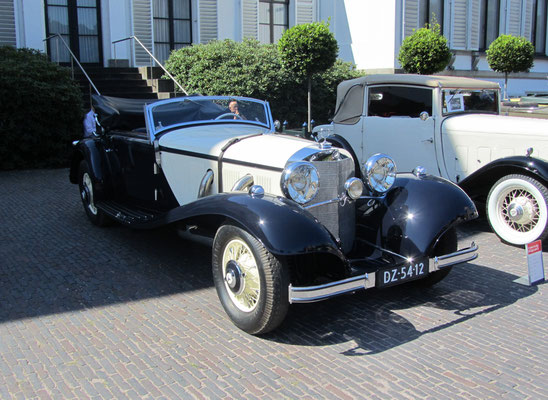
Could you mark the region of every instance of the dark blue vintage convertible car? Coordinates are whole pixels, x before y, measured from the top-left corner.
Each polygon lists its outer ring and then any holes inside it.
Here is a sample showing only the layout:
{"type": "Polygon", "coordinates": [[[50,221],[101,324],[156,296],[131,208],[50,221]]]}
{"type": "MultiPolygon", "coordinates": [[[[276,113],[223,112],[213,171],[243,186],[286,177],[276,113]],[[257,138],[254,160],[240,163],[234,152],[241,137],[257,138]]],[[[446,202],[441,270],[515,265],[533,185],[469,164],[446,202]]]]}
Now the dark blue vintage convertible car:
{"type": "Polygon", "coordinates": [[[153,228],[170,224],[189,237],[207,238],[212,242],[213,278],[221,303],[234,324],[249,333],[260,334],[273,330],[283,321],[290,304],[312,302],[363,289],[388,287],[411,281],[423,285],[431,285],[443,279],[454,265],[477,258],[477,248],[473,243],[459,251],[455,226],[478,216],[474,204],[460,188],[444,179],[425,174],[420,167],[408,174],[396,174],[396,166],[389,156],[377,153],[360,165],[345,149],[276,133],[268,103],[248,98],[190,96],[154,102],[95,96],[93,101],[99,125],[95,134],[76,143],[70,174],[71,182],[77,184],[84,210],[93,224],[104,225],[113,220],[136,229],[153,228]]]}

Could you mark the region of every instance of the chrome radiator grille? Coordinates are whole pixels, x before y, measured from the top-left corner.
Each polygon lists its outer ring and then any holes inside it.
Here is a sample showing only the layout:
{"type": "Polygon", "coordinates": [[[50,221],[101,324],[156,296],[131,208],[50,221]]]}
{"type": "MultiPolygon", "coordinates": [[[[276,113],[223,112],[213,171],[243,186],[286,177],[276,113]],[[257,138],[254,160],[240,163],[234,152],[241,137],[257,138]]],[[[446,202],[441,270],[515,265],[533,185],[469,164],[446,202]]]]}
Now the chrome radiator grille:
{"type": "MultiPolygon", "coordinates": [[[[342,244],[343,251],[347,252],[352,249],[355,233],[355,208],[353,203],[347,203],[341,206],[340,202],[335,202],[330,204],[314,207],[309,210],[331,233],[334,237],[340,240],[342,244]]],[[[345,192],[344,185],[347,179],[354,175],[354,161],[350,158],[346,158],[336,161],[313,161],[312,164],[317,168],[320,179],[320,190],[311,204],[314,204],[329,200],[335,199],[345,192]]]]}

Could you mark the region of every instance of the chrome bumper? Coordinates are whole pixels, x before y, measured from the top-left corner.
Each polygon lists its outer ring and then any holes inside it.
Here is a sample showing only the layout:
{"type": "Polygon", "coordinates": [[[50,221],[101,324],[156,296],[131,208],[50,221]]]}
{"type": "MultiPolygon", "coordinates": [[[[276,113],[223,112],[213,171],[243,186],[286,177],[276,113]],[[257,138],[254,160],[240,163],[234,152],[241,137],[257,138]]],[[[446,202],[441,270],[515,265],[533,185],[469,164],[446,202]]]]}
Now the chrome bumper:
{"type": "MultiPolygon", "coordinates": [[[[362,289],[369,289],[376,286],[375,273],[373,272],[321,285],[304,287],[295,287],[289,284],[289,301],[291,304],[296,303],[307,303],[321,301],[342,294],[356,291],[362,289]]],[[[429,259],[429,263],[428,267],[429,273],[454,265],[471,261],[478,257],[478,246],[472,241],[471,246],[450,254],[439,256],[429,259]]]]}

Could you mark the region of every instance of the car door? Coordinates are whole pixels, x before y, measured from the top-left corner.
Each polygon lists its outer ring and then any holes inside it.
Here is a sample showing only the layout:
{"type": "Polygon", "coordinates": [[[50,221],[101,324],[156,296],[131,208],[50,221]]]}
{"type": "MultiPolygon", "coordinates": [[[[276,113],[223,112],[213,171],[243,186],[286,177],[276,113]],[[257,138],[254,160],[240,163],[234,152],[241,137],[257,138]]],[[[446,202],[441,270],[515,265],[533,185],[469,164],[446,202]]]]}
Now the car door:
{"type": "Polygon", "coordinates": [[[145,133],[135,132],[113,132],[110,137],[111,147],[114,152],[119,163],[122,176],[122,181],[124,186],[123,190],[118,192],[128,199],[123,199],[139,205],[149,206],[153,204],[157,198],[157,177],[155,173],[155,157],[153,145],[150,142],[145,133]]]}
{"type": "Polygon", "coordinates": [[[385,153],[390,155],[396,162],[398,170],[402,172],[409,172],[419,165],[425,167],[430,174],[441,175],[436,154],[435,122],[432,116],[433,91],[429,88],[420,87],[385,85],[369,86],[365,94],[367,102],[366,112],[363,127],[364,131],[363,160],[367,159],[375,153],[385,153]]]}

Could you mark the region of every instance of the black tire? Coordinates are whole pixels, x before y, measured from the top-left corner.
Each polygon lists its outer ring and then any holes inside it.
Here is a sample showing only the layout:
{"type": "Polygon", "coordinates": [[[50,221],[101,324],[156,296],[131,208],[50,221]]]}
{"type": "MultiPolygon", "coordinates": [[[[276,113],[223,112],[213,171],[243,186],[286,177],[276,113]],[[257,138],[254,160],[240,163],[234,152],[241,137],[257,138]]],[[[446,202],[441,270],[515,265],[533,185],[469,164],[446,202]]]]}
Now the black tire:
{"type": "MultiPolygon", "coordinates": [[[[431,257],[439,256],[455,252],[458,248],[458,242],[456,230],[455,228],[451,228],[440,238],[433,250],[431,257]]],[[[426,278],[416,281],[416,284],[421,287],[430,287],[440,282],[449,274],[453,267],[447,267],[440,270],[430,273],[426,278]]]]}
{"type": "Polygon", "coordinates": [[[523,175],[514,174],[503,177],[494,184],[488,195],[486,209],[489,223],[493,230],[504,242],[516,245],[524,245],[539,239],[544,240],[548,235],[548,188],[534,178],[523,175]]]}
{"type": "Polygon", "coordinates": [[[212,252],[212,265],[213,277],[218,296],[226,312],[235,325],[246,332],[255,335],[267,333],[280,325],[286,316],[289,307],[288,294],[289,281],[287,268],[254,237],[241,228],[231,225],[223,225],[218,230],[214,240],[212,252]]]}
{"type": "Polygon", "coordinates": [[[95,183],[89,171],[90,171],[87,161],[83,160],[80,162],[79,169],[78,180],[81,200],[88,219],[94,224],[101,227],[109,225],[111,221],[104,212],[96,207],[95,202],[95,196],[96,192],[95,187],[95,183]]]}

